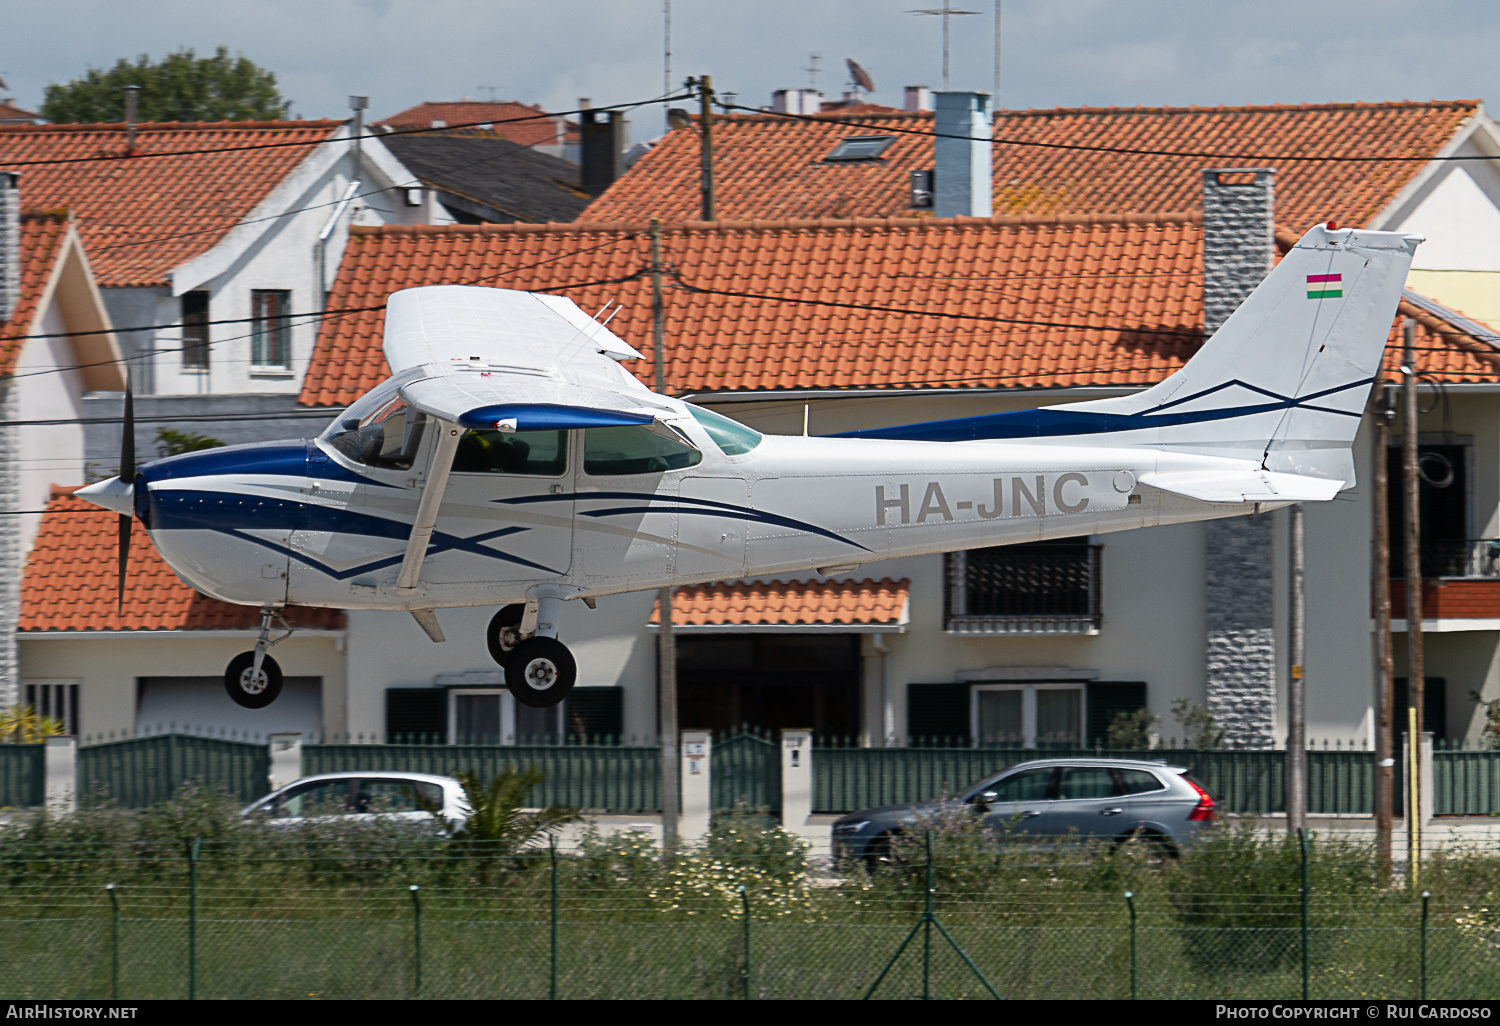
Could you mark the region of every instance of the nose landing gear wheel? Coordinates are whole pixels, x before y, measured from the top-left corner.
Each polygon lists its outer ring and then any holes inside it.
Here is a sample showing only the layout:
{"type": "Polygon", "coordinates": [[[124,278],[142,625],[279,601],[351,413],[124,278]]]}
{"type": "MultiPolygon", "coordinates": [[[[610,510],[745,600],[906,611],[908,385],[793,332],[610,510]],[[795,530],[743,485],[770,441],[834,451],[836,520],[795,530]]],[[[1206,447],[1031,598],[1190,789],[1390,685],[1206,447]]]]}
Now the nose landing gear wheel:
{"type": "Polygon", "coordinates": [[[253,673],[254,651],[240,653],[231,661],[224,675],[225,690],[236,704],[249,709],[261,709],[272,703],[281,692],[283,683],[283,674],[275,660],[268,655],[263,658],[259,676],[253,673]]]}
{"type": "Polygon", "coordinates": [[[510,654],[505,666],[507,687],[518,702],[529,707],[542,708],[553,706],[563,701],[576,682],[576,662],[567,647],[554,638],[535,636],[518,643],[510,654]]]}
{"type": "Polygon", "coordinates": [[[507,665],[511,654],[521,640],[520,629],[525,607],[520,604],[512,604],[501,608],[492,618],[486,631],[486,641],[489,652],[496,663],[503,667],[507,665]]]}

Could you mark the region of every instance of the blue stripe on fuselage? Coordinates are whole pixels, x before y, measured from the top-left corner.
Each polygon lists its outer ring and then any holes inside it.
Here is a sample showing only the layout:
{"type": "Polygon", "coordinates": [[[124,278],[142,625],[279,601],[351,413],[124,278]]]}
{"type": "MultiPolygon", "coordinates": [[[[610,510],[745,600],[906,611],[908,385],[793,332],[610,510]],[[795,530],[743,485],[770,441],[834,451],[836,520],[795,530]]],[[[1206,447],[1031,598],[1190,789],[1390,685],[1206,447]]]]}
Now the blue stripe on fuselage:
{"type": "Polygon", "coordinates": [[[1335,393],[1372,384],[1373,377],[1295,399],[1280,396],[1235,380],[1149,410],[1131,414],[1101,413],[1050,407],[842,433],[828,437],[937,441],[995,440],[1086,435],[1131,431],[1217,421],[1299,407],[1323,412],[1358,417],[1360,413],[1311,405],[1313,401],[1335,393]],[[1273,401],[1252,405],[1170,413],[1162,411],[1237,386],[1269,396],[1273,401]]]}

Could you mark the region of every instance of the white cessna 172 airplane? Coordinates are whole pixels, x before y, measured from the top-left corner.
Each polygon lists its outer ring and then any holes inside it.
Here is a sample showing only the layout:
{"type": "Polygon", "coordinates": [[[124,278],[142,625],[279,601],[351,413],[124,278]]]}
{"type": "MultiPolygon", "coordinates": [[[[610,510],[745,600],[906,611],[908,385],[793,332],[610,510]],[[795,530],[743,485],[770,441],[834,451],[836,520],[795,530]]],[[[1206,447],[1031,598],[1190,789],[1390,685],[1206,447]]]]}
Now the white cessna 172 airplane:
{"type": "Polygon", "coordinates": [[[434,641],[443,641],[437,609],[497,605],[486,639],[518,702],[541,707],[561,702],[577,678],[574,658],[558,638],[567,601],[668,586],[810,570],[834,574],[873,560],[1227,517],[1330,498],[1355,482],[1351,447],[1419,236],[1334,227],[1314,226],[1181,370],[1136,395],[825,437],[768,437],[720,415],[647,389],[617,362],[641,355],[565,298],[485,287],[431,286],[398,291],[389,298],[383,348],[393,376],[352,405],[315,440],[233,446],[134,465],[129,395],[120,476],[76,493],[121,515],[121,589],[133,513],[180,579],[211,597],[263,609],[260,639],[230,664],[224,682],[233,700],[251,709],[268,705],[281,689],[281,670],[267,654],[272,623],[288,605],[409,611],[434,641]]]}

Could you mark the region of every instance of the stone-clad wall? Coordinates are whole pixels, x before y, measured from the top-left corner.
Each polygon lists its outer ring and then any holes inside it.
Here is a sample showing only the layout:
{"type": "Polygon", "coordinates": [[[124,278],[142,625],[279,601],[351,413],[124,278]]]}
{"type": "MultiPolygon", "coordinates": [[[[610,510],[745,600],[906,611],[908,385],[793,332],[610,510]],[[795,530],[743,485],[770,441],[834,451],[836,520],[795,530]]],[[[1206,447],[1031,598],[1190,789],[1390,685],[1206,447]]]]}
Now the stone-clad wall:
{"type": "MultiPolygon", "coordinates": [[[[1231,747],[1271,747],[1276,690],[1271,516],[1210,520],[1206,526],[1207,704],[1231,747]]],[[[1274,250],[1274,171],[1266,169],[1230,171],[1211,168],[1203,172],[1204,210],[1204,290],[1205,330],[1213,333],[1271,270],[1274,250]]]]}
{"type": "MultiPolygon", "coordinates": [[[[16,704],[20,699],[18,656],[15,634],[19,617],[19,597],[22,566],[19,531],[8,523],[0,532],[0,710],[16,704]]],[[[8,322],[19,300],[20,228],[19,197],[15,175],[0,173],[0,323],[8,322]]],[[[19,474],[17,429],[9,424],[17,419],[14,383],[0,384],[0,510],[19,510],[19,474]]]]}

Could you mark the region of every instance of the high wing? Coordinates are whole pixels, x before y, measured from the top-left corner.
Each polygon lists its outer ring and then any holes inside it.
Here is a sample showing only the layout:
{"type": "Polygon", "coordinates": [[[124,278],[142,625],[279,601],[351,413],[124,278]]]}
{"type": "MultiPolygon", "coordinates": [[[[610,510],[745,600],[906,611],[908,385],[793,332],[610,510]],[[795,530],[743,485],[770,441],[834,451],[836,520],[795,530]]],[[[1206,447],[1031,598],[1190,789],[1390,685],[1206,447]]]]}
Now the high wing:
{"type": "Polygon", "coordinates": [[[642,355],[566,298],[503,289],[463,286],[431,286],[400,291],[390,296],[383,350],[393,372],[406,380],[399,390],[408,403],[442,421],[473,429],[537,430],[652,423],[657,412],[668,409],[616,361],[642,355]]]}
{"type": "MultiPolygon", "coordinates": [[[[465,286],[429,286],[395,292],[388,301],[383,350],[405,401],[442,425],[396,585],[398,589],[415,589],[437,519],[453,457],[464,429],[515,431],[654,424],[669,408],[617,363],[642,355],[566,298],[505,289],[465,286]]],[[[430,610],[416,619],[435,641],[443,636],[430,610]]]]}

